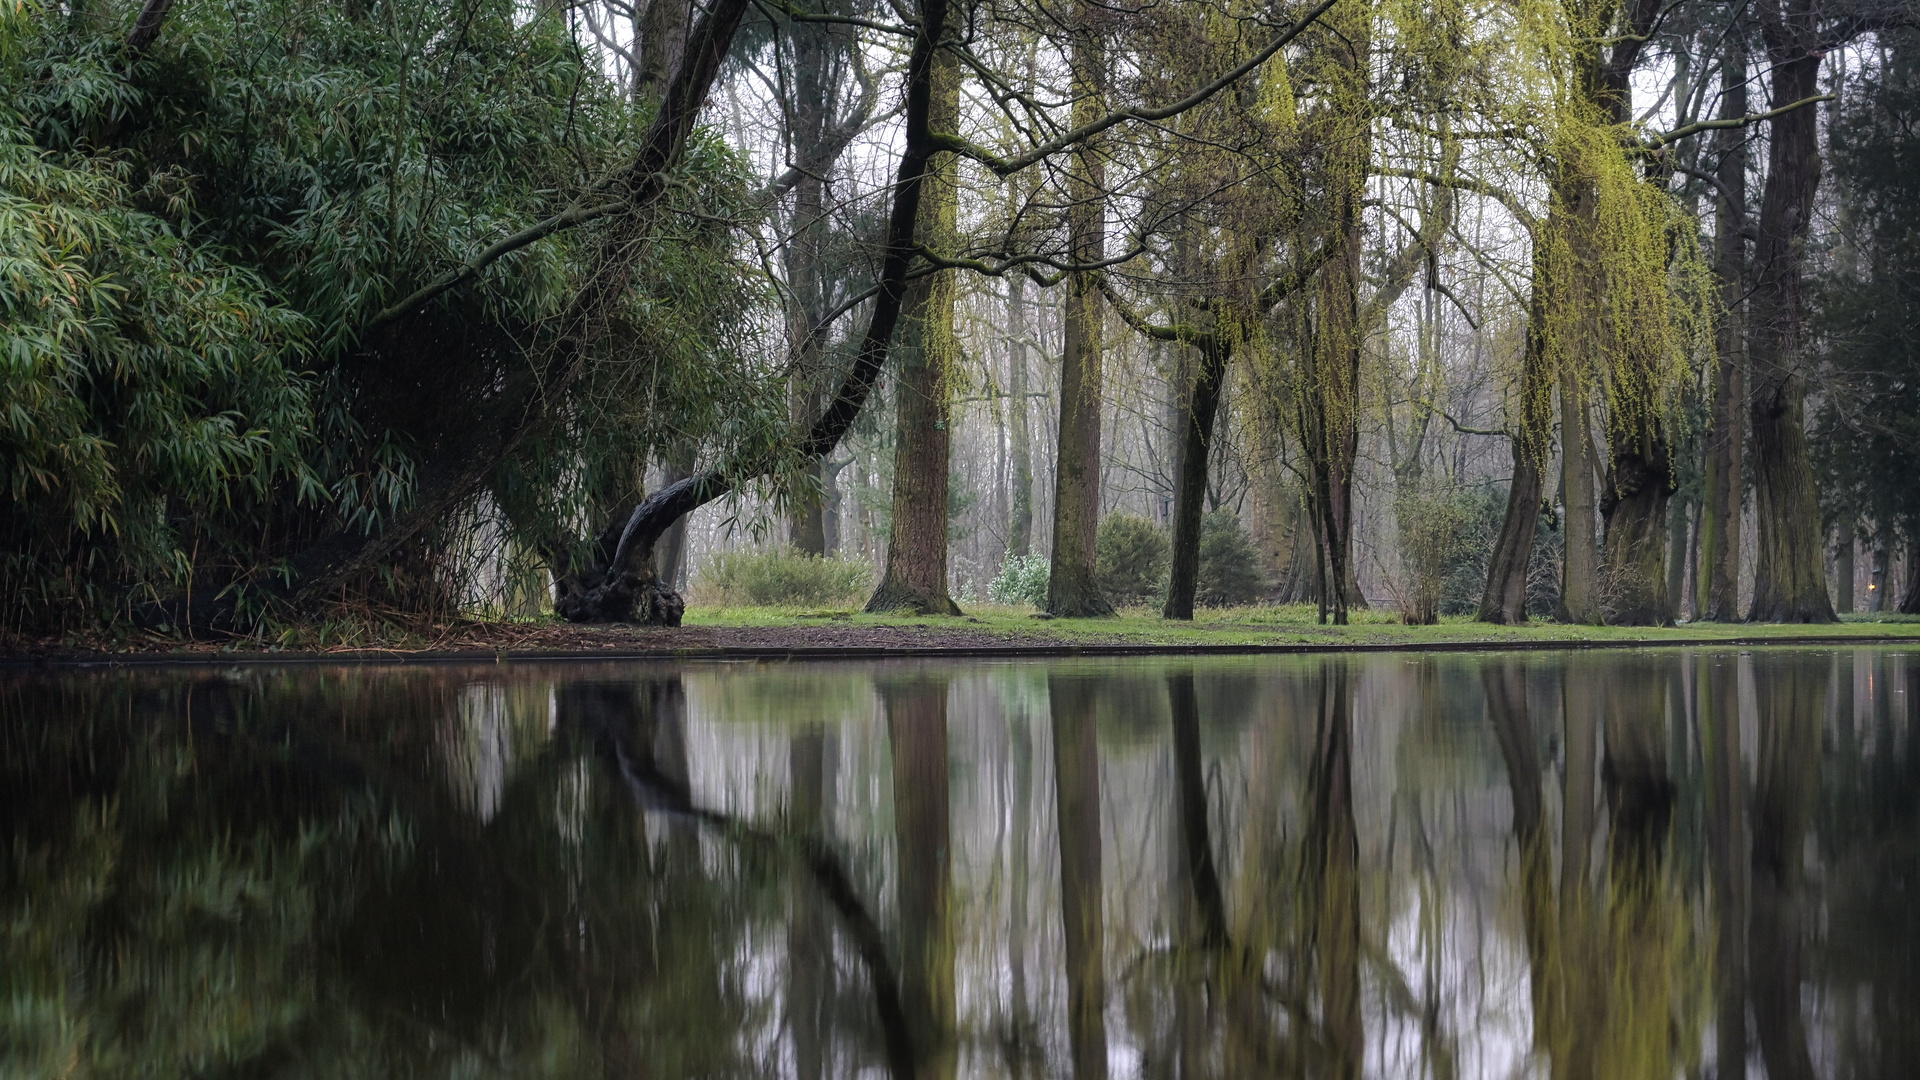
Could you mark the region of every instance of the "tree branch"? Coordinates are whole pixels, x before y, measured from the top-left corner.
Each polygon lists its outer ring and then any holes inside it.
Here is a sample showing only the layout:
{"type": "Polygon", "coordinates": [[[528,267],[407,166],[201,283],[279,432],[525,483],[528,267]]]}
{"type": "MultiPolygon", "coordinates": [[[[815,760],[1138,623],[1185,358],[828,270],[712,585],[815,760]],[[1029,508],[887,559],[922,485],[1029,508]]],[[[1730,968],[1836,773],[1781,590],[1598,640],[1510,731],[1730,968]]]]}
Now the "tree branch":
{"type": "Polygon", "coordinates": [[[1178,101],[1158,108],[1126,108],[1114,111],[1012,157],[1001,157],[956,134],[935,132],[932,137],[937,147],[974,160],[1003,177],[1019,172],[1055,154],[1127,121],[1155,122],[1172,118],[1202,104],[1270,59],[1333,6],[1338,0],[1322,0],[1317,6],[1250,59],[1178,101]]]}
{"type": "Polygon", "coordinates": [[[1835,100],[1836,95],[1830,93],[1808,97],[1766,112],[1738,117],[1698,121],[1643,142],[1639,148],[1646,152],[1655,152],[1676,141],[1710,130],[1742,127],[1769,120],[1810,105],[1835,100]]]}
{"type": "Polygon", "coordinates": [[[144,54],[157,38],[174,0],[145,0],[126,43],[126,49],[131,56],[136,58],[144,54]]]}

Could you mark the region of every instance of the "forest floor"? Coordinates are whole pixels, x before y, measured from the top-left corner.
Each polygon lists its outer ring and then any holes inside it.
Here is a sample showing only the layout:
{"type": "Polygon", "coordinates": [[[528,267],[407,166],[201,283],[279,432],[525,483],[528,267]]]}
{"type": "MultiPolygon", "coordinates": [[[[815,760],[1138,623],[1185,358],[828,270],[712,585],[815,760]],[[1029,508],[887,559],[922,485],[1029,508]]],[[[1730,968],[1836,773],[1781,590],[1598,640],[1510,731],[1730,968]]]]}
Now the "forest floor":
{"type": "Polygon", "coordinates": [[[464,620],[423,627],[372,629],[364,625],[288,629],[277,636],[190,641],[159,635],[140,635],[124,640],[0,641],[0,656],[19,661],[132,661],[331,658],[454,659],[465,657],[663,656],[828,657],[839,655],[1056,655],[1066,653],[1333,651],[1356,649],[1539,648],[1727,643],[1750,644],[1890,640],[1920,642],[1920,616],[1850,616],[1836,625],[1805,625],[1696,623],[1663,628],[1586,626],[1537,621],[1524,626],[1492,626],[1453,616],[1431,626],[1404,626],[1393,612],[1356,612],[1348,626],[1320,625],[1311,606],[1205,610],[1191,624],[1164,620],[1148,609],[1132,609],[1110,619],[1050,619],[1023,608],[971,604],[963,617],[872,615],[845,610],[692,607],[681,628],[569,624],[551,619],[464,620]]]}

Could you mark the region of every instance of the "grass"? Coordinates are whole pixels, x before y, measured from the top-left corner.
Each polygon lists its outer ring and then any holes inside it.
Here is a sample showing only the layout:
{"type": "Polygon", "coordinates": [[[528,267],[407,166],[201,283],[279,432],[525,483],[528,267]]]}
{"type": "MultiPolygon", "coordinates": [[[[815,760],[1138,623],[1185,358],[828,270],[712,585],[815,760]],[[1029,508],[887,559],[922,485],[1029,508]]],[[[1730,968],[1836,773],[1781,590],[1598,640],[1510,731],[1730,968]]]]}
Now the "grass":
{"type": "Polygon", "coordinates": [[[1437,625],[1407,626],[1392,612],[1356,611],[1349,626],[1319,625],[1314,607],[1303,605],[1202,610],[1191,624],[1165,620],[1148,608],[1129,609],[1110,619],[1043,619],[1026,607],[979,603],[964,605],[967,615],[959,618],[867,614],[852,610],[726,607],[692,607],[685,612],[687,626],[736,627],[817,627],[824,624],[876,627],[968,628],[1007,638],[1046,638],[1075,643],[1185,646],[1200,644],[1226,645],[1459,643],[1567,641],[1572,642],[1648,642],[1741,639],[1778,639],[1784,642],[1807,637],[1910,637],[1920,642],[1920,617],[1895,615],[1848,616],[1839,624],[1816,625],[1695,623],[1666,628],[1569,625],[1539,620],[1523,626],[1499,626],[1477,623],[1465,616],[1446,617],[1437,625]]]}

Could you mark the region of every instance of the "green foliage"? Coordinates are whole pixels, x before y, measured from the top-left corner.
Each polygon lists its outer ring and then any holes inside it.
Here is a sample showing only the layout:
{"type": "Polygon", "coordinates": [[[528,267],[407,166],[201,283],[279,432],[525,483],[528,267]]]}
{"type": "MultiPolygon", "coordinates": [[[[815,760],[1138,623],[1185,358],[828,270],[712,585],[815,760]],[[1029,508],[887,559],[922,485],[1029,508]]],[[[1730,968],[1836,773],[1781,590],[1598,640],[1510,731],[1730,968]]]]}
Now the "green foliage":
{"type": "Polygon", "coordinates": [[[1910,32],[1890,36],[1886,65],[1864,70],[1846,96],[1851,107],[1836,121],[1834,158],[1845,213],[1840,216],[1843,246],[1817,285],[1815,326],[1827,370],[1811,426],[1811,448],[1827,516],[1903,530],[1911,544],[1920,536],[1920,414],[1912,405],[1920,380],[1920,253],[1920,142],[1912,135],[1920,120],[1920,37],[1910,32]]]}
{"type": "Polygon", "coordinates": [[[1203,517],[1195,600],[1200,606],[1217,607],[1239,606],[1257,602],[1268,587],[1253,544],[1237,515],[1227,509],[1218,509],[1203,517]]]}
{"type": "Polygon", "coordinates": [[[1137,604],[1150,602],[1166,589],[1170,543],[1166,534],[1146,519],[1131,515],[1117,513],[1108,515],[1100,521],[1097,534],[1096,563],[1100,590],[1114,604],[1137,604]]]}
{"type": "Polygon", "coordinates": [[[586,316],[589,337],[579,375],[546,410],[566,418],[528,437],[495,476],[490,500],[453,507],[379,571],[374,583],[403,604],[422,590],[461,596],[487,535],[548,552],[636,492],[640,464],[663,443],[695,442],[770,456],[788,431],[784,395],[764,393],[757,271],[741,260],[736,222],[758,212],[744,162],[712,134],[696,133],[658,210],[559,234],[507,257],[410,324],[366,334],[369,316],[496,241],[553,213],[630,156],[647,116],[555,19],[508,0],[391,0],[375,4],[216,3],[175,5],[154,48],[130,63],[122,18],[80,18],[34,3],[0,6],[0,590],[9,630],[39,631],[124,616],[140,600],[264,581],[279,562],[335,530],[373,530],[409,506],[425,457],[449,433],[473,429],[460,409],[548,360],[582,284],[625,266],[624,286],[586,316]]]}
{"type": "Polygon", "coordinates": [[[1430,625],[1438,621],[1457,573],[1472,566],[1478,554],[1483,574],[1487,547],[1484,535],[1486,501],[1448,486],[1426,485],[1401,494],[1397,508],[1402,575],[1397,587],[1403,620],[1410,625],[1430,625]]]}
{"type": "Polygon", "coordinates": [[[874,568],[863,560],[816,556],[785,548],[776,550],[723,552],[706,561],[696,577],[695,588],[700,597],[720,605],[781,606],[816,606],[858,603],[874,586],[874,568]]]}
{"type": "Polygon", "coordinates": [[[1037,608],[1045,605],[1050,579],[1050,560],[1038,554],[1023,557],[1016,556],[1009,558],[998,575],[988,586],[987,594],[990,601],[997,604],[1028,604],[1037,608]]]}

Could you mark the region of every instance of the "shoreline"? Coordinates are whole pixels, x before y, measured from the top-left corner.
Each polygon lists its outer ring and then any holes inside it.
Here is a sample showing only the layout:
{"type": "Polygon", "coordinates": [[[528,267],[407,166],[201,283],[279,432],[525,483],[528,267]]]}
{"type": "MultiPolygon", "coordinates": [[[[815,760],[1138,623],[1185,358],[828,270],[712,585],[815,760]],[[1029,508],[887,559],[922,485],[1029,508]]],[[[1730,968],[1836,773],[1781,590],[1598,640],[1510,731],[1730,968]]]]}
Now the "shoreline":
{"type": "Polygon", "coordinates": [[[732,662],[799,663],[916,659],[995,660],[1086,658],[1326,655],[1330,654],[1548,652],[1661,648],[1870,647],[1920,645],[1920,633],[1776,633],[1657,637],[1512,636],[1431,640],[1244,641],[998,640],[931,642],[809,642],[805,627],[779,636],[797,639],[783,643],[722,643],[718,641],[632,645],[611,640],[602,646],[571,643],[554,647],[523,647],[464,644],[447,647],[354,647],[326,650],[291,648],[247,651],[212,649],[95,650],[50,648],[31,652],[0,652],[0,670],[240,666],[298,666],[451,665],[485,663],[732,662]]]}

